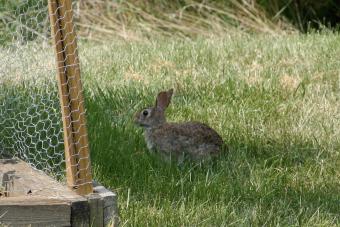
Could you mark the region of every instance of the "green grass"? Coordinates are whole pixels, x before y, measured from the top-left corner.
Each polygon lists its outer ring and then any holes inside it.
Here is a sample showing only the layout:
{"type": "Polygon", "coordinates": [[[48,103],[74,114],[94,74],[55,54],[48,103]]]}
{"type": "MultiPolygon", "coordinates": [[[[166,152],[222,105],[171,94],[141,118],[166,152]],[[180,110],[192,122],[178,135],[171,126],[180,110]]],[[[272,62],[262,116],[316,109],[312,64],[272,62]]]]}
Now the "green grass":
{"type": "Polygon", "coordinates": [[[340,34],[324,33],[320,34],[282,36],[238,35],[222,38],[190,40],[176,39],[160,39],[150,42],[109,42],[102,44],[80,43],[80,57],[84,82],[92,163],[95,178],[106,186],[118,192],[122,226],[329,226],[340,226],[340,70],[339,66],[340,46],[340,34]],[[229,152],[224,155],[213,165],[193,166],[189,164],[181,168],[167,164],[148,154],[141,129],[135,126],[132,121],[133,114],[145,106],[152,105],[159,90],[171,88],[175,89],[174,99],[166,113],[170,121],[198,120],[207,123],[219,132],[229,147],[229,152]]]}
{"type": "Polygon", "coordinates": [[[277,225],[296,226],[340,226],[340,140],[340,72],[338,59],[340,55],[340,36],[336,34],[312,34],[303,36],[268,37],[262,36],[238,36],[221,39],[188,41],[178,40],[162,40],[146,43],[130,43],[118,42],[99,46],[82,44],[83,75],[85,79],[86,99],[93,166],[96,178],[108,187],[118,192],[122,226],[239,226],[260,225],[273,226],[277,225]],[[167,113],[169,121],[199,120],[208,123],[222,135],[231,150],[226,155],[220,158],[214,166],[187,166],[182,169],[164,163],[149,155],[141,131],[132,122],[133,113],[146,105],[152,105],[158,90],[174,87],[176,92],[167,113]]]}

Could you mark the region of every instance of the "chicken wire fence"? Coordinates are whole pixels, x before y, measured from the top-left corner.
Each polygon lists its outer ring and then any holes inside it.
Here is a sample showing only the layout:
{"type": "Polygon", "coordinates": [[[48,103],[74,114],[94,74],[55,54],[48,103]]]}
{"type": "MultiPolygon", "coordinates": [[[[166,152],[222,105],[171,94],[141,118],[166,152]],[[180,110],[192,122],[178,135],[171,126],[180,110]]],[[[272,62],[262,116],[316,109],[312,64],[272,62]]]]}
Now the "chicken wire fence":
{"type": "Polygon", "coordinates": [[[76,189],[85,185],[92,185],[85,121],[85,112],[83,103],[76,43],[75,29],[72,21],[73,17],[71,0],[0,0],[0,158],[18,157],[37,169],[41,170],[59,180],[67,179],[68,185],[76,189]]]}

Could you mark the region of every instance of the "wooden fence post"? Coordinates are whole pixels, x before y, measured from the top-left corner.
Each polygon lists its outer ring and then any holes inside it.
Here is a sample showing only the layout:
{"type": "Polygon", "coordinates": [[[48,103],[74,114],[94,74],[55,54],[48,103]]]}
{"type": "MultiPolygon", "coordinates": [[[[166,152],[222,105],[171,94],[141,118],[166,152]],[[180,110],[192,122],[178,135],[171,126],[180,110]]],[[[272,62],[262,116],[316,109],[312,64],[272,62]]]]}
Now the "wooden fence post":
{"type": "Polygon", "coordinates": [[[57,65],[59,94],[63,121],[65,155],[66,167],[67,185],[81,195],[87,195],[93,191],[89,149],[87,132],[85,114],[84,102],[80,77],[79,61],[77,51],[76,35],[74,30],[72,6],[72,0],[48,0],[51,29],[52,38],[54,43],[57,65]]]}

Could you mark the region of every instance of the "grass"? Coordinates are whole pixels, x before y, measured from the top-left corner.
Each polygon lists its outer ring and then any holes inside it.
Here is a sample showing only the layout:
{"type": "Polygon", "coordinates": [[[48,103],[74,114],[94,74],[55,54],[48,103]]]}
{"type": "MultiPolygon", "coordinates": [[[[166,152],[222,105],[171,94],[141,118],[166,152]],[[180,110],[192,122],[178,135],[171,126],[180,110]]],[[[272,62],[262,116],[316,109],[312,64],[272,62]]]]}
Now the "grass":
{"type": "MultiPolygon", "coordinates": [[[[143,1],[138,2],[128,0],[122,1],[100,0],[84,0],[80,3],[75,5],[75,16],[80,36],[92,40],[101,42],[114,37],[126,40],[152,40],[155,36],[178,37],[188,39],[202,37],[223,36],[227,34],[246,32],[271,34],[272,35],[296,33],[299,31],[288,20],[281,15],[281,8],[275,9],[271,9],[274,13],[267,11],[259,4],[254,1],[240,1],[236,0],[226,1],[143,1]]],[[[276,2],[278,4],[268,4],[279,7],[280,3],[276,2]]]]}
{"type": "Polygon", "coordinates": [[[85,91],[92,164],[95,178],[108,187],[118,192],[122,226],[276,226],[340,226],[340,103],[340,70],[338,64],[340,49],[339,34],[326,32],[318,34],[278,36],[237,34],[221,38],[186,40],[175,38],[167,38],[150,41],[130,42],[119,41],[102,43],[83,42],[79,44],[85,91]],[[133,113],[145,106],[152,105],[157,92],[171,87],[175,89],[173,101],[166,113],[170,121],[198,120],[207,123],[219,132],[229,147],[229,152],[224,155],[213,165],[193,166],[189,164],[180,169],[162,162],[156,157],[149,155],[140,129],[132,123],[133,113]]]}
{"type": "Polygon", "coordinates": [[[95,177],[106,185],[118,192],[122,226],[200,226],[241,225],[336,226],[340,224],[340,172],[339,168],[340,134],[339,124],[340,120],[340,74],[337,59],[340,53],[340,39],[337,33],[274,37],[245,35],[219,39],[205,39],[193,41],[173,40],[161,40],[149,42],[112,43],[101,46],[82,45],[83,74],[86,88],[89,131],[95,177]],[[183,169],[168,165],[149,155],[140,129],[132,124],[133,113],[143,107],[152,104],[157,91],[174,86],[176,92],[172,103],[167,112],[170,121],[198,120],[208,123],[220,133],[230,148],[229,153],[219,159],[215,166],[187,166],[183,169]]]}

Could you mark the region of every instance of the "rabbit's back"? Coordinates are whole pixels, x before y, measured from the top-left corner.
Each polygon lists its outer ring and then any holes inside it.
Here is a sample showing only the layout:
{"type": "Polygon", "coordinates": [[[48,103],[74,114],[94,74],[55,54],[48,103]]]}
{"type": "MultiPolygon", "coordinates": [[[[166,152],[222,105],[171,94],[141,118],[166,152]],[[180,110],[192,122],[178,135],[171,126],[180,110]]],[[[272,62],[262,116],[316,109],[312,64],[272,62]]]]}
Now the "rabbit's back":
{"type": "Polygon", "coordinates": [[[149,149],[158,151],[159,152],[166,156],[171,155],[177,157],[184,155],[189,155],[191,159],[195,159],[199,160],[208,156],[212,156],[218,154],[221,150],[223,143],[222,139],[217,132],[205,124],[197,122],[187,122],[185,123],[166,123],[154,128],[151,128],[145,131],[145,138],[148,145],[149,149]]]}

